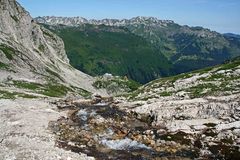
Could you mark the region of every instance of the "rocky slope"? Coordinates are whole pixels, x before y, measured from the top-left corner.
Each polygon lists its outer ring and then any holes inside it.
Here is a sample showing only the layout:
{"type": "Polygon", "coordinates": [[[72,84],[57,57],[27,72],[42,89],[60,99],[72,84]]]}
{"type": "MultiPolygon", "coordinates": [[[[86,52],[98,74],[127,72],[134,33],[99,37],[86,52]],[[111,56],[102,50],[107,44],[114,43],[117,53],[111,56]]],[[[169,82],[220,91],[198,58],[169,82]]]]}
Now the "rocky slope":
{"type": "Polygon", "coordinates": [[[141,119],[148,119],[152,126],[159,128],[159,133],[163,135],[162,138],[167,141],[171,141],[183,144],[187,143],[188,146],[199,149],[199,157],[235,159],[240,156],[239,148],[240,144],[240,136],[239,138],[240,125],[240,59],[237,58],[234,60],[218,66],[197,71],[183,74],[174,77],[170,77],[156,80],[139,88],[138,90],[126,96],[129,102],[123,102],[120,106],[128,111],[134,112],[141,119]],[[191,140],[190,144],[186,141],[191,140]]]}
{"type": "Polygon", "coordinates": [[[54,96],[54,94],[48,94],[50,87],[60,90],[70,91],[76,89],[82,92],[93,92],[97,91],[92,86],[94,79],[91,77],[75,69],[69,65],[69,60],[65,52],[63,41],[53,33],[43,27],[38,25],[31,17],[27,11],[23,8],[14,0],[1,0],[0,7],[0,60],[0,70],[1,94],[12,95],[27,96],[26,92],[35,92],[34,90],[38,88],[37,94],[50,95],[54,96]],[[9,93],[9,88],[13,90],[9,93]]]}
{"type": "Polygon", "coordinates": [[[95,79],[77,70],[70,66],[69,61],[65,53],[63,41],[57,36],[48,30],[40,26],[30,17],[29,13],[22,8],[15,0],[0,0],[0,131],[0,159],[4,160],[11,159],[27,159],[31,160],[42,159],[54,160],[59,159],[95,159],[82,154],[77,154],[55,147],[55,137],[48,129],[48,125],[49,121],[54,120],[61,116],[66,116],[66,112],[58,112],[53,104],[48,103],[55,99],[49,97],[60,97],[65,96],[69,93],[73,93],[78,96],[83,97],[89,97],[94,92],[98,92],[92,85],[95,79]]]}
{"type": "MultiPolygon", "coordinates": [[[[68,60],[64,52],[63,42],[54,34],[34,22],[26,11],[14,0],[0,0],[0,57],[0,100],[0,159],[95,159],[216,159],[239,159],[240,151],[240,59],[238,58],[218,66],[153,81],[128,94],[116,97],[104,97],[97,95],[86,100],[81,97],[68,97],[63,99],[46,97],[64,96],[69,92],[78,92],[83,96],[88,97],[99,88],[105,88],[112,93],[118,92],[120,89],[128,91],[139,86],[125,78],[115,77],[107,74],[97,79],[94,84],[94,79],[74,69],[68,64],[68,60]]],[[[237,37],[228,36],[229,40],[237,37]]]]}
{"type": "Polygon", "coordinates": [[[97,159],[109,159],[113,160],[118,159],[184,159],[216,159],[237,160],[240,156],[240,61],[240,57],[221,65],[175,76],[156,80],[141,87],[137,90],[131,93],[113,98],[107,98],[99,96],[88,100],[72,99],[61,100],[56,102],[59,110],[69,110],[67,117],[62,117],[57,120],[50,123],[49,127],[56,136],[56,145],[76,153],[84,153],[97,159]]]}
{"type": "Polygon", "coordinates": [[[15,159],[24,160],[22,159],[35,160],[37,159],[42,160],[54,160],[58,159],[71,160],[92,160],[95,158],[82,154],[78,154],[55,147],[55,136],[47,129],[49,121],[53,121],[57,120],[60,116],[64,116],[67,114],[64,112],[57,112],[54,105],[49,104],[48,100],[38,99],[18,99],[14,101],[12,100],[0,99],[0,130],[1,128],[0,137],[0,159],[3,160],[11,159],[11,160],[15,159]]]}
{"type": "Polygon", "coordinates": [[[126,74],[130,78],[139,82],[145,83],[156,78],[190,71],[222,63],[226,60],[239,56],[240,50],[238,39],[227,36],[201,27],[192,27],[179,25],[172,21],[165,20],[161,20],[151,17],[137,17],[130,19],[117,20],[115,19],[89,20],[79,17],[37,17],[35,20],[40,23],[50,25],[51,30],[59,35],[67,46],[66,50],[71,62],[74,66],[85,70],[86,73],[94,75],[100,74],[96,71],[107,72],[118,75],[122,75],[126,74]],[[119,68],[114,68],[111,64],[119,63],[119,68]],[[134,43],[138,44],[145,48],[139,49],[134,43]],[[142,38],[146,41],[142,44],[139,39],[142,38]],[[98,59],[91,56],[94,54],[98,55],[98,59]],[[111,57],[111,60],[107,59],[105,57],[111,57]],[[98,44],[102,46],[99,50],[98,44]],[[87,61],[80,61],[83,59],[87,59],[87,61]],[[149,46],[154,49],[149,50],[149,46]],[[77,67],[77,63],[82,64],[77,67]],[[125,42],[130,45],[124,45],[125,42]],[[126,56],[121,57],[122,54],[126,56]]]}

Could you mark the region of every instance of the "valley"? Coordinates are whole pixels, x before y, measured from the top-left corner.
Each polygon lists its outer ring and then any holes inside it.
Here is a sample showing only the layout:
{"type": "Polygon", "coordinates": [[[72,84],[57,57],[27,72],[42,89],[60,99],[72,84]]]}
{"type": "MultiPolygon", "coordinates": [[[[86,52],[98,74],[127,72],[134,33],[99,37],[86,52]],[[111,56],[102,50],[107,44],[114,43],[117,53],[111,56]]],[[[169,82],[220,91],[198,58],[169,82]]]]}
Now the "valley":
{"type": "Polygon", "coordinates": [[[240,159],[240,36],[230,33],[222,34],[200,27],[182,26],[170,20],[161,20],[151,17],[137,17],[130,19],[115,19],[89,20],[79,17],[38,17],[33,19],[27,11],[15,0],[0,0],[0,159],[7,160],[89,160],[113,160],[122,159],[145,160],[164,160],[216,159],[235,160],[240,159]]]}
{"type": "Polygon", "coordinates": [[[110,73],[114,75],[126,76],[130,79],[134,80],[143,84],[148,82],[157,78],[170,76],[220,64],[227,60],[239,56],[240,51],[239,42],[239,37],[227,34],[221,34],[202,27],[196,27],[182,26],[170,20],[162,20],[152,17],[136,17],[129,19],[120,20],[116,19],[88,20],[81,17],[37,17],[35,20],[55,33],[63,39],[66,47],[66,52],[72,65],[78,69],[93,76],[101,75],[105,73],[110,73]]]}

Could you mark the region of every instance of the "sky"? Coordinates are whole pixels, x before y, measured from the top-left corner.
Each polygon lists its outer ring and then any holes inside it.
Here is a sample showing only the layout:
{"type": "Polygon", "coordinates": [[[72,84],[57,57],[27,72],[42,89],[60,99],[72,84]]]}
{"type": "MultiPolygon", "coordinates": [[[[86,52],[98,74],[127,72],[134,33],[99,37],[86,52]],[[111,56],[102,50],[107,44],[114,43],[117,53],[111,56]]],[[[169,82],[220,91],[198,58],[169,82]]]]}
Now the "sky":
{"type": "Polygon", "coordinates": [[[173,20],[177,23],[182,25],[197,26],[202,26],[221,33],[233,33],[240,34],[240,0],[17,0],[25,9],[29,11],[32,17],[43,16],[65,16],[69,17],[80,16],[89,19],[96,19],[113,18],[117,19],[130,18],[138,16],[150,16],[165,20],[173,20]]]}

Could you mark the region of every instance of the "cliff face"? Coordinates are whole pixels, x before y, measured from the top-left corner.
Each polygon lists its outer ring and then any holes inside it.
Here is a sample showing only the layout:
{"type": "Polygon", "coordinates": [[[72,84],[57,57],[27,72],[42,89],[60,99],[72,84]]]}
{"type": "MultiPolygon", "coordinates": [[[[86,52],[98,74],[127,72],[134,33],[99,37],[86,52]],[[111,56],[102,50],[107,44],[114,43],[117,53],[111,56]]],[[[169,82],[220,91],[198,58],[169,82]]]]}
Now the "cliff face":
{"type": "Polygon", "coordinates": [[[32,81],[40,83],[48,83],[53,81],[69,86],[75,86],[91,92],[95,92],[95,90],[92,86],[93,78],[75,69],[69,65],[69,60],[66,55],[63,42],[60,38],[43,27],[38,25],[31,17],[29,13],[14,0],[0,0],[0,65],[1,63],[0,72],[1,76],[0,81],[5,81],[8,79],[32,81]]]}

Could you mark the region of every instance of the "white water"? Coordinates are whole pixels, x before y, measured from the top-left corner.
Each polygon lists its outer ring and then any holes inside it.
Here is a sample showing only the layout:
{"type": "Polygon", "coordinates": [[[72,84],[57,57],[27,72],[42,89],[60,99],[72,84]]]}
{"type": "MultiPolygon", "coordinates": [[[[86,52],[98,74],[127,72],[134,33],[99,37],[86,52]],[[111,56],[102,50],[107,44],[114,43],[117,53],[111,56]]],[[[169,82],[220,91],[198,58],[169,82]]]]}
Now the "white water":
{"type": "Polygon", "coordinates": [[[114,140],[110,140],[104,139],[100,142],[104,145],[112,149],[117,150],[121,150],[136,149],[144,148],[145,149],[150,149],[150,147],[147,147],[147,146],[136,141],[134,141],[128,138],[124,138],[126,139],[114,140]]]}
{"type": "Polygon", "coordinates": [[[94,111],[87,111],[86,109],[82,109],[78,111],[77,115],[81,120],[86,121],[87,121],[88,118],[96,115],[96,111],[92,110],[94,111]]]}
{"type": "Polygon", "coordinates": [[[81,118],[81,120],[85,121],[89,118],[87,117],[88,115],[88,111],[87,113],[86,109],[83,109],[79,110],[77,115],[79,115],[77,116],[81,118]]]}

